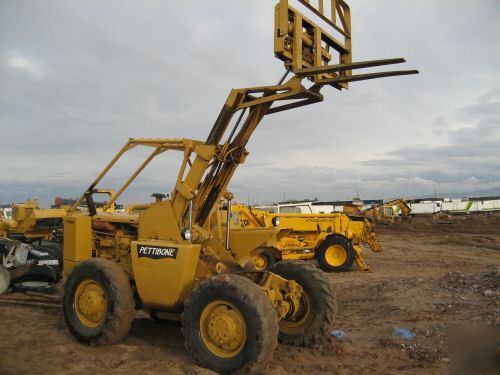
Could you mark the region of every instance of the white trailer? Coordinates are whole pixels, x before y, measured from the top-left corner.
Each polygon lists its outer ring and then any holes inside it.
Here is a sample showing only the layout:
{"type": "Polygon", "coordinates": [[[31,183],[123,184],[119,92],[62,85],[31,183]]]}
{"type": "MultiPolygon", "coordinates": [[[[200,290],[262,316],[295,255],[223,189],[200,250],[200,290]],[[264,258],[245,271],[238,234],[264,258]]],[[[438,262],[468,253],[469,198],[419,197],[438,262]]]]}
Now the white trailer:
{"type": "Polygon", "coordinates": [[[442,201],[432,200],[434,201],[421,201],[409,203],[409,205],[411,209],[411,215],[426,214],[433,214],[441,211],[442,201]]]}
{"type": "Polygon", "coordinates": [[[481,206],[481,210],[487,212],[496,211],[500,211],[500,199],[493,199],[489,200],[483,200],[481,206]]]}
{"type": "MultiPolygon", "coordinates": [[[[500,211],[500,197],[481,197],[483,198],[461,199],[439,198],[420,199],[410,203],[411,215],[433,214],[441,212],[445,212],[455,214],[477,212],[483,212],[500,211]]],[[[307,202],[280,204],[265,206],[258,206],[255,208],[277,213],[301,213],[305,214],[312,213],[322,213],[343,212],[343,201],[334,201],[332,202],[307,202]]],[[[373,204],[380,203],[377,201],[369,201],[369,204],[363,203],[362,209],[371,208],[373,204]]],[[[400,212],[399,207],[393,206],[394,211],[398,216],[400,212]]]]}

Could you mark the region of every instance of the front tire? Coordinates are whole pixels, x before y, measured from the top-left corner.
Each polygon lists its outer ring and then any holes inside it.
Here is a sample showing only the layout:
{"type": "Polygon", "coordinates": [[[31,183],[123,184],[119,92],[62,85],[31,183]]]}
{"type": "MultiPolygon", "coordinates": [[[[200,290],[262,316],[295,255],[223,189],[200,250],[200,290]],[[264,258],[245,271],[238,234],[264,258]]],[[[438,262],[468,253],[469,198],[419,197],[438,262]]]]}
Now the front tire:
{"type": "Polygon", "coordinates": [[[311,263],[302,261],[277,262],[269,271],[272,272],[288,280],[294,280],[303,288],[303,295],[300,302],[300,307],[295,320],[285,318],[280,321],[279,326],[280,330],[279,335],[279,341],[286,344],[308,346],[324,341],[329,329],[333,322],[334,315],[336,312],[336,297],[333,289],[325,274],[311,263]]]}
{"type": "Polygon", "coordinates": [[[112,261],[100,258],[94,258],[77,264],[69,275],[65,285],[63,299],[63,309],[64,317],[70,331],[80,342],[91,345],[101,345],[113,343],[120,341],[130,329],[134,314],[134,299],[128,276],[118,264],[112,261]]]}
{"type": "Polygon", "coordinates": [[[195,289],[191,293],[184,305],[184,311],[182,315],[182,330],[185,340],[185,345],[197,364],[220,373],[237,372],[259,372],[271,358],[277,345],[277,338],[279,329],[277,315],[269,299],[259,286],[248,279],[239,275],[229,274],[216,276],[203,282],[195,289]]]}
{"type": "Polygon", "coordinates": [[[316,259],[320,268],[326,272],[344,272],[350,270],[355,259],[355,253],[351,241],[344,237],[337,235],[338,236],[333,235],[328,237],[320,244],[316,250],[316,259]]]}

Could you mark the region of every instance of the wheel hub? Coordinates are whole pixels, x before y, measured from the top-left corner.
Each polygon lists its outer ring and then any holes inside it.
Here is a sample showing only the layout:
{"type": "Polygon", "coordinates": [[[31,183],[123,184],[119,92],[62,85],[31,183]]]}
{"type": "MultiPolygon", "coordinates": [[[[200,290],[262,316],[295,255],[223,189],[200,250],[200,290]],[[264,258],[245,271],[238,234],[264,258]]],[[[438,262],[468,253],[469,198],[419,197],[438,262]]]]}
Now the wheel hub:
{"type": "Polygon", "coordinates": [[[245,323],[239,311],[230,304],[222,302],[213,302],[205,308],[200,319],[200,331],[203,339],[209,350],[218,355],[226,358],[231,357],[239,353],[244,345],[245,339],[245,323]]]}
{"type": "Polygon", "coordinates": [[[333,245],[329,247],[328,247],[325,252],[325,259],[328,263],[329,264],[333,266],[340,266],[345,263],[345,262],[347,258],[347,254],[345,250],[342,246],[338,245],[333,245]]]}
{"type": "Polygon", "coordinates": [[[94,281],[90,280],[86,280],[79,285],[75,294],[75,311],[80,321],[85,325],[91,327],[95,327],[99,325],[104,318],[107,306],[105,293],[101,285],[94,281]]]}
{"type": "Polygon", "coordinates": [[[231,340],[231,338],[235,336],[236,330],[235,322],[227,315],[220,315],[214,317],[210,319],[208,326],[209,333],[210,337],[217,345],[221,346],[227,342],[231,340]]]}
{"type": "Polygon", "coordinates": [[[266,268],[267,264],[267,258],[264,256],[260,254],[253,256],[253,261],[255,266],[258,270],[262,270],[266,268]]]}
{"type": "Polygon", "coordinates": [[[309,299],[305,291],[303,291],[300,296],[299,304],[295,303],[292,306],[294,307],[293,312],[291,316],[287,316],[281,320],[280,319],[280,324],[288,328],[292,328],[301,327],[308,319],[311,312],[311,308],[310,304],[309,299]]]}

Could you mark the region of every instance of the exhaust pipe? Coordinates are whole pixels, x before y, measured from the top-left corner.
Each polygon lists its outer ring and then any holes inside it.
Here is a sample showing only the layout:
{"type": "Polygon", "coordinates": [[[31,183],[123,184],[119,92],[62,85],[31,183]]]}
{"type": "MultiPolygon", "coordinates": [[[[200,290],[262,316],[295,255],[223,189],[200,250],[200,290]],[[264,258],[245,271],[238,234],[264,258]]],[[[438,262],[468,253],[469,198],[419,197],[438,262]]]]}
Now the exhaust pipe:
{"type": "Polygon", "coordinates": [[[231,210],[231,200],[227,200],[227,213],[226,232],[226,248],[230,253],[230,247],[229,243],[230,239],[230,228],[231,210]]]}

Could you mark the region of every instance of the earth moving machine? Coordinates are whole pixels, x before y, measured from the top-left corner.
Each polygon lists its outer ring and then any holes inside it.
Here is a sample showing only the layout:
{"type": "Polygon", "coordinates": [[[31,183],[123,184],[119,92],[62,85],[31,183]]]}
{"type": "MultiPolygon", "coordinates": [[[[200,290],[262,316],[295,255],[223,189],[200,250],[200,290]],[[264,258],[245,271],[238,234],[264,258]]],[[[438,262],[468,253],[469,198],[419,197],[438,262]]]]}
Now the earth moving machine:
{"type": "Polygon", "coordinates": [[[364,217],[378,224],[382,224],[389,225],[393,224],[398,216],[398,211],[400,211],[402,216],[409,216],[411,209],[407,202],[402,198],[392,200],[380,205],[375,205],[369,208],[362,210],[358,205],[344,206],[344,212],[354,217],[364,217]],[[396,207],[396,210],[393,208],[396,207]]]}
{"type": "Polygon", "coordinates": [[[25,202],[12,204],[12,219],[0,218],[0,237],[8,237],[17,239],[21,241],[29,243],[41,241],[58,241],[62,230],[62,219],[67,212],[63,209],[40,209],[37,199],[29,199],[25,202]]]}
{"type": "Polygon", "coordinates": [[[37,199],[29,199],[23,203],[12,204],[12,215],[10,219],[4,217],[0,218],[0,294],[6,292],[11,285],[18,290],[53,291],[55,283],[60,279],[63,261],[61,241],[63,217],[67,214],[64,209],[40,209],[37,199]]]}
{"type": "Polygon", "coordinates": [[[334,293],[324,273],[308,262],[278,262],[268,271],[256,271],[251,254],[274,234],[275,228],[243,229],[239,231],[226,230],[213,214],[223,197],[232,198],[225,193],[235,170],[247,157],[245,146],[264,116],[322,101],[321,88],[327,84],[343,90],[349,81],[401,74],[412,74],[416,71],[375,73],[355,76],[350,73],[352,69],[403,62],[399,59],[357,63],[351,63],[350,10],[343,1],[337,1],[332,11],[340,21],[302,1],[303,5],[315,10],[315,14],[343,33],[344,43],[333,38],[282,0],[276,8],[275,54],[284,61],[291,78],[284,76],[277,85],[232,90],[205,142],[188,139],[130,139],[87,189],[74,207],[86,200],[90,213],[71,213],[64,220],[64,269],[68,274],[64,289],[63,306],[65,320],[72,334],[81,342],[98,345],[119,341],[128,332],[134,313],[134,306],[146,310],[161,318],[180,319],[187,349],[198,364],[223,373],[241,371],[260,371],[271,358],[278,341],[291,344],[310,345],[322,339],[332,323],[335,307],[334,293]],[[160,196],[150,206],[135,213],[108,213],[105,208],[116,201],[153,158],[168,151],[182,152],[183,158],[174,187],[168,199],[160,196]],[[124,153],[139,147],[151,148],[151,153],[118,191],[101,213],[93,205],[93,191],[124,153]],[[304,85],[307,80],[313,81],[308,88],[304,85]]]}
{"type": "Polygon", "coordinates": [[[351,218],[347,215],[342,213],[322,214],[296,214],[272,213],[242,205],[231,205],[232,216],[230,225],[234,228],[254,228],[265,227],[278,229],[277,235],[269,240],[265,245],[254,252],[253,259],[256,266],[260,269],[266,269],[281,260],[316,260],[320,268],[326,272],[333,272],[348,271],[355,261],[361,271],[370,271],[363,259],[361,245],[365,245],[374,252],[380,252],[381,248],[378,238],[371,225],[365,218],[351,218]]]}
{"type": "Polygon", "coordinates": [[[37,244],[25,243],[18,240],[2,237],[0,237],[0,294],[4,293],[11,287],[19,291],[55,292],[55,284],[60,280],[63,262],[62,249],[58,243],[48,242],[42,242],[42,244],[37,244]]]}
{"type": "MultiPolygon", "coordinates": [[[[2,270],[0,274],[1,281],[0,294],[5,292],[11,286],[20,291],[27,290],[41,292],[48,292],[55,291],[54,287],[60,278],[63,265],[63,251],[62,247],[63,235],[63,220],[69,207],[41,209],[36,199],[29,199],[25,202],[12,204],[12,218],[0,217],[0,266],[2,270]]],[[[104,194],[113,198],[114,190],[95,190],[95,194],[104,194]]],[[[114,212],[114,203],[107,208],[107,212],[114,212]]]]}

